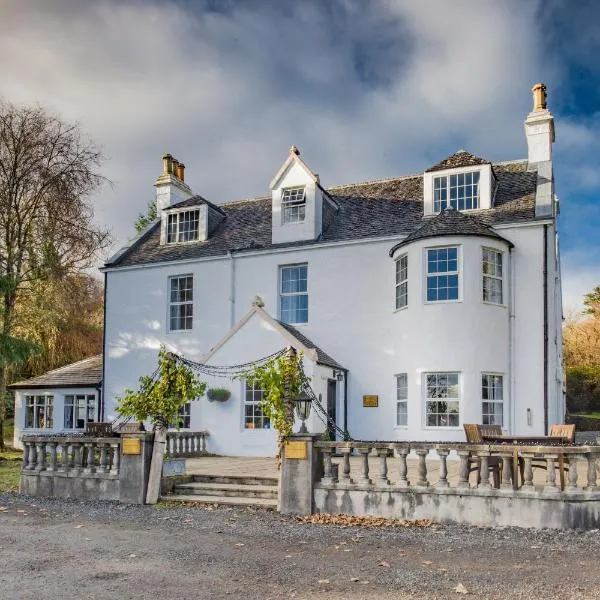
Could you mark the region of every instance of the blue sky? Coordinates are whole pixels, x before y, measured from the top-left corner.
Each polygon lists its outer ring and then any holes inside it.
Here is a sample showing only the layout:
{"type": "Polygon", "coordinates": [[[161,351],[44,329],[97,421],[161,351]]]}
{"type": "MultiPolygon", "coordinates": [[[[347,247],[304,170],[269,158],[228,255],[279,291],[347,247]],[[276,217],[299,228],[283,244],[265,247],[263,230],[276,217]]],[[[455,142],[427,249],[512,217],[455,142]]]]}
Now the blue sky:
{"type": "Polygon", "coordinates": [[[600,60],[600,4],[584,0],[505,1],[435,0],[202,0],[158,1],[146,0],[0,0],[0,94],[8,101],[44,104],[67,120],[78,120],[108,156],[103,171],[114,183],[94,198],[97,221],[112,228],[117,247],[131,235],[133,220],[153,196],[152,183],[161,170],[161,155],[168,150],[186,164],[186,178],[194,191],[216,202],[264,194],[293,142],[325,185],[418,173],[460,147],[495,161],[526,157],[523,121],[531,107],[530,87],[539,80],[548,85],[549,105],[556,119],[555,170],[559,200],[566,308],[579,307],[583,293],[600,282],[600,60]]]}

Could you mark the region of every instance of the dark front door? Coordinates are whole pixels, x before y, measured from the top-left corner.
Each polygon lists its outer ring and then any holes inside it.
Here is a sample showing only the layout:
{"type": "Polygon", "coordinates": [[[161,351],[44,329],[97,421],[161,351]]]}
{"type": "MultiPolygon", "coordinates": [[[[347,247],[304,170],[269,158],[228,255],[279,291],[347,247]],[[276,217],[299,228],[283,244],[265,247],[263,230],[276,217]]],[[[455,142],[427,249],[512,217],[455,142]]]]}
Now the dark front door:
{"type": "Polygon", "coordinates": [[[336,437],[336,433],[334,425],[336,422],[337,389],[337,380],[328,380],[327,391],[327,409],[328,421],[327,430],[331,440],[335,441],[336,437]]]}

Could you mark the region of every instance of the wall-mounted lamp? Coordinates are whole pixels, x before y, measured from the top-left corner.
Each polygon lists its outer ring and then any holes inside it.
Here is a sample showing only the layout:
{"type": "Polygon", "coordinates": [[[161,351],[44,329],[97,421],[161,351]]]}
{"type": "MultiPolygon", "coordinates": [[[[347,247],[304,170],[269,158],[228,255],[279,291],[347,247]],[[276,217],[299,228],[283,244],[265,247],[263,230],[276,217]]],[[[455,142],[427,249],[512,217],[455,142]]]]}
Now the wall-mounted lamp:
{"type": "Polygon", "coordinates": [[[306,421],[310,415],[312,399],[308,395],[302,391],[299,396],[295,400],[295,404],[296,412],[298,416],[301,420],[301,427],[298,433],[308,433],[306,425],[306,421]]]}
{"type": "Polygon", "coordinates": [[[333,378],[337,380],[338,381],[343,381],[344,377],[344,372],[343,370],[333,369],[333,373],[332,374],[333,378]]]}
{"type": "Polygon", "coordinates": [[[529,408],[527,408],[527,425],[531,427],[532,425],[532,410],[529,408]]]}

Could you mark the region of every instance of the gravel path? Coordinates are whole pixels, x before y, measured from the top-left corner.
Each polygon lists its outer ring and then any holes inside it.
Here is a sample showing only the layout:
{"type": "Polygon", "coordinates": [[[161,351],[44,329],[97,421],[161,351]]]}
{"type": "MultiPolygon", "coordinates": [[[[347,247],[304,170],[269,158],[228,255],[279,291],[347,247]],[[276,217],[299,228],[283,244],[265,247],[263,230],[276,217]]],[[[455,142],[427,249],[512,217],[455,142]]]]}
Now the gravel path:
{"type": "Polygon", "coordinates": [[[126,506],[108,502],[79,502],[51,499],[29,499],[13,494],[0,494],[0,552],[0,596],[1,600],[70,598],[101,599],[175,598],[182,599],[255,598],[263,600],[285,598],[355,599],[460,598],[459,585],[473,598],[571,599],[600,598],[599,532],[561,532],[540,530],[490,529],[448,525],[425,528],[345,528],[297,523],[294,519],[266,510],[160,506],[156,507],[126,506]]]}

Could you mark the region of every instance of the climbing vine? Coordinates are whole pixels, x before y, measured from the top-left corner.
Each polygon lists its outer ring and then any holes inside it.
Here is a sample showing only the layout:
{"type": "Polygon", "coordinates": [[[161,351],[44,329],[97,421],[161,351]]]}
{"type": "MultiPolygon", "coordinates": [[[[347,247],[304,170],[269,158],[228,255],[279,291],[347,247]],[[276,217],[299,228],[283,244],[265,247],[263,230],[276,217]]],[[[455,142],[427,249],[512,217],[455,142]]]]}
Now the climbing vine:
{"type": "Polygon", "coordinates": [[[188,402],[199,399],[205,393],[206,384],[198,380],[190,368],[178,360],[162,346],[159,351],[157,372],[153,375],[146,375],[139,378],[139,389],[135,391],[127,389],[122,397],[117,397],[117,405],[116,410],[119,415],[133,418],[140,422],[150,421],[155,427],[166,428],[178,423],[180,408],[188,402]]]}
{"type": "Polygon", "coordinates": [[[285,438],[292,434],[292,429],[294,421],[294,401],[300,393],[306,378],[303,370],[302,359],[302,353],[296,353],[291,347],[287,352],[245,372],[242,377],[259,389],[263,391],[262,400],[259,405],[265,416],[269,418],[278,433],[278,459],[281,459],[285,438]]]}

